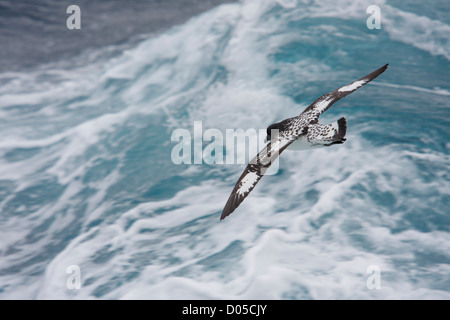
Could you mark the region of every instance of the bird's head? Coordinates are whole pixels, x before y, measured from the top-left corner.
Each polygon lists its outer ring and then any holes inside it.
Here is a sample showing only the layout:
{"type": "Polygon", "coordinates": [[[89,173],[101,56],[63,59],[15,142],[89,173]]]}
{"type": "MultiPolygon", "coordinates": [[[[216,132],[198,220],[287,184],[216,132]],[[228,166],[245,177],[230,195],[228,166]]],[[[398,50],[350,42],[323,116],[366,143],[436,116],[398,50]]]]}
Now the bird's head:
{"type": "Polygon", "coordinates": [[[267,133],[267,138],[266,136],[265,142],[271,141],[271,138],[278,135],[279,131],[283,129],[283,127],[281,123],[276,123],[272,124],[266,129],[267,133]]]}

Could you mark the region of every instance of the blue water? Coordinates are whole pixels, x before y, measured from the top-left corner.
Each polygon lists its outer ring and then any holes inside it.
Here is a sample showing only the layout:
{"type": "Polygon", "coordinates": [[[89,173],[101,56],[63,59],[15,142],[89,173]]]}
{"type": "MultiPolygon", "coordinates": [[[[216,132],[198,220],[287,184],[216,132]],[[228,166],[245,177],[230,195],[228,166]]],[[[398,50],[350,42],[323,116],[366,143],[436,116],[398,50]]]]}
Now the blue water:
{"type": "MultiPolygon", "coordinates": [[[[161,32],[142,34],[127,41],[120,37],[108,44],[91,45],[85,51],[60,54],[55,60],[33,56],[33,64],[21,64],[11,56],[11,68],[4,67],[0,77],[0,299],[450,299],[450,145],[448,141],[450,134],[450,27],[448,2],[376,1],[381,10],[381,30],[366,28],[366,8],[375,1],[246,1],[219,5],[161,32]],[[224,221],[219,221],[220,213],[245,164],[173,164],[171,133],[179,128],[193,132],[194,121],[202,121],[203,129],[258,129],[285,118],[295,116],[319,96],[359,78],[389,62],[389,68],[379,78],[334,105],[320,119],[327,124],[345,115],[348,124],[347,143],[323,149],[282,153],[278,174],[265,177],[236,211],[224,221]],[[68,288],[68,266],[79,266],[81,289],[68,288]],[[368,267],[379,266],[380,289],[368,288],[368,267]]],[[[3,66],[8,66],[8,57],[1,56],[3,66]]]]}

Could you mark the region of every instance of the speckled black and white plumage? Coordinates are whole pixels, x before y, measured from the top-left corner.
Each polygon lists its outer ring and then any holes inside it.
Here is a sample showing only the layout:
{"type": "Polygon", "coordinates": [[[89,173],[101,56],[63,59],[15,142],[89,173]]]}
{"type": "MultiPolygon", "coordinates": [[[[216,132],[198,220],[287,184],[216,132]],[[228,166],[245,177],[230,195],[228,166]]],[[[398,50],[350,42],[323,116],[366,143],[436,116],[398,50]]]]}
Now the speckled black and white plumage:
{"type": "Polygon", "coordinates": [[[382,67],[367,75],[347,85],[323,95],[306,108],[299,116],[293,117],[271,125],[267,129],[267,137],[268,143],[247,166],[235,186],[230,195],[221,215],[221,220],[233,212],[253,189],[257,183],[262,177],[273,162],[286,148],[294,150],[303,150],[329,146],[336,144],[341,144],[346,140],[345,137],[347,127],[345,118],[341,118],[329,125],[318,124],[319,116],[338,100],[350,94],[374,79],[387,69],[388,63],[382,67]]]}

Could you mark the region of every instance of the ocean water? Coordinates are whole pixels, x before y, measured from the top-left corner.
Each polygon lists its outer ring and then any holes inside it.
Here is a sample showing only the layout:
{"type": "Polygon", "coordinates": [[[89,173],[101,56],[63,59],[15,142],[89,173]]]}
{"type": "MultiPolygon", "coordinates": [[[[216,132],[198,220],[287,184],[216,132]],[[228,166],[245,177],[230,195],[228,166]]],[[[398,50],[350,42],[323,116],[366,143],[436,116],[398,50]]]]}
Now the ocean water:
{"type": "MultiPolygon", "coordinates": [[[[420,4],[416,1],[245,0],[234,3],[219,4],[185,19],[174,19],[174,25],[154,33],[137,28],[104,42],[85,39],[86,49],[73,51],[69,44],[63,54],[50,49],[58,58],[32,53],[27,61],[14,54],[1,54],[0,94],[0,299],[450,299],[450,142],[450,72],[450,6],[446,0],[420,4]],[[245,164],[174,164],[170,154],[177,143],[170,140],[173,131],[180,128],[193,132],[194,121],[202,121],[203,129],[259,129],[285,118],[295,116],[319,96],[365,75],[388,62],[388,70],[369,84],[334,105],[321,116],[321,123],[330,123],[343,116],[348,120],[347,140],[344,144],[310,151],[287,151],[282,154],[277,175],[265,176],[238,209],[225,220],[219,221],[220,213],[245,164]],[[367,7],[376,3],[380,8],[382,29],[367,29],[367,7]],[[71,288],[73,265],[79,272],[80,288],[71,288]],[[377,289],[371,286],[374,275],[379,280],[377,289]]],[[[38,22],[49,28],[66,20],[64,11],[61,20],[52,18],[38,22]]],[[[10,44],[21,43],[14,37],[27,34],[27,30],[15,29],[10,44]]],[[[167,9],[171,12],[182,11],[182,3],[167,9]]],[[[123,14],[124,24],[139,19],[123,14]]],[[[9,52],[22,52],[20,46],[8,47],[9,52]]],[[[79,37],[90,27],[82,25],[79,37]]],[[[23,24],[34,16],[24,15],[23,24]]]]}

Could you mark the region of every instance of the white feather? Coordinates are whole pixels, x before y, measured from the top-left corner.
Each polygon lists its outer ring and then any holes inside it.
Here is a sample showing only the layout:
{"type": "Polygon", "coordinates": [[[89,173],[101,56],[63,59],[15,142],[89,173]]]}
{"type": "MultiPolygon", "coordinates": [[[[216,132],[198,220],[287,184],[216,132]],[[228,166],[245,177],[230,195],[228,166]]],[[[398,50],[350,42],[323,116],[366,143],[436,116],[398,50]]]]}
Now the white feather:
{"type": "Polygon", "coordinates": [[[337,90],[340,92],[344,92],[351,91],[355,90],[360,87],[366,83],[366,80],[358,80],[360,81],[356,81],[349,85],[342,87],[339,89],[337,90]]]}
{"type": "Polygon", "coordinates": [[[242,184],[238,190],[238,191],[240,194],[244,194],[248,192],[249,191],[251,187],[253,187],[258,180],[259,179],[258,175],[254,172],[249,172],[241,181],[242,184]]]}

